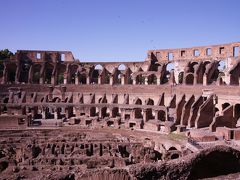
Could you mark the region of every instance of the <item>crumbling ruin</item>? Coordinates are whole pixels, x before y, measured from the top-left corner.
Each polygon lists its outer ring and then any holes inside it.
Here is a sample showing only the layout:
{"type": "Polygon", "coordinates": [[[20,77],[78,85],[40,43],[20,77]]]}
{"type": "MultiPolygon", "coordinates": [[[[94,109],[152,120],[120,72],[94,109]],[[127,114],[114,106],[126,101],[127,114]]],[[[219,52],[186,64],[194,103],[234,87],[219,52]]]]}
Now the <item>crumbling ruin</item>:
{"type": "Polygon", "coordinates": [[[75,59],[70,51],[41,51],[19,50],[11,58],[0,61],[0,128],[2,129],[1,152],[0,157],[2,174],[10,167],[14,167],[14,171],[28,169],[45,171],[47,166],[54,166],[55,170],[59,170],[65,165],[75,170],[77,166],[81,170],[87,169],[128,167],[137,164],[164,161],[181,157],[193,153],[197,153],[203,149],[218,144],[237,146],[240,139],[240,101],[239,97],[240,67],[240,42],[209,46],[177,49],[149,50],[145,61],[139,62],[83,62],[75,59]],[[149,133],[167,137],[172,134],[178,137],[187,136],[174,141],[160,141],[154,136],[147,137],[149,133]],[[102,137],[96,138],[96,136],[85,139],[91,133],[105,131],[109,131],[102,137]],[[53,138],[50,132],[54,134],[66,134],[66,137],[53,138]],[[143,138],[134,137],[134,142],[128,139],[134,132],[143,138]],[[118,131],[124,140],[119,140],[113,134],[118,131]],[[27,147],[21,145],[21,141],[27,142],[27,147]],[[87,131],[82,135],[80,131],[87,131]],[[39,133],[39,137],[32,136],[39,133]],[[107,134],[112,134],[109,139],[107,134]]]}

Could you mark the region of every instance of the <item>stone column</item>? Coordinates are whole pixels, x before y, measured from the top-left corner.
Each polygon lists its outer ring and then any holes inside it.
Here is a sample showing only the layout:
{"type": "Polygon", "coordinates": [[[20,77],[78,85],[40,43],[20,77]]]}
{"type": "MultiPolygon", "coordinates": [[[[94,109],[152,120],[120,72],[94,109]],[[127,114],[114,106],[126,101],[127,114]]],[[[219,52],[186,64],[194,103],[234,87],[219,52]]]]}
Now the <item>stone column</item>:
{"type": "Polygon", "coordinates": [[[79,83],[79,76],[77,75],[75,75],[75,85],[78,85],[79,83]]]}
{"type": "Polygon", "coordinates": [[[86,84],[88,84],[89,86],[90,82],[90,77],[88,75],[86,79],[86,84]]]}
{"type": "Polygon", "coordinates": [[[158,110],[155,110],[155,120],[158,120],[158,110]]]}
{"type": "Polygon", "coordinates": [[[143,109],[143,121],[146,122],[148,121],[147,116],[147,110],[145,109],[143,109]]]}
{"type": "Polygon", "coordinates": [[[207,84],[207,76],[208,75],[204,74],[203,79],[203,85],[206,86],[207,84]]]}
{"type": "Polygon", "coordinates": [[[197,85],[197,74],[194,73],[194,80],[193,84],[196,85],[197,85]]]}
{"type": "Polygon", "coordinates": [[[101,77],[99,74],[98,79],[98,84],[102,84],[101,77]]]}
{"type": "Polygon", "coordinates": [[[136,77],[133,77],[133,85],[136,85],[136,77]]]}
{"type": "Polygon", "coordinates": [[[161,83],[160,77],[157,77],[157,85],[160,85],[161,83]]]}
{"type": "Polygon", "coordinates": [[[125,80],[125,76],[123,75],[121,75],[121,85],[122,85],[126,84],[125,80]]]}
{"type": "Polygon", "coordinates": [[[112,85],[113,85],[113,76],[111,74],[110,79],[110,80],[109,84],[112,85]]]}
{"type": "Polygon", "coordinates": [[[148,85],[148,78],[146,77],[144,77],[144,84],[147,85],[148,85]]]}

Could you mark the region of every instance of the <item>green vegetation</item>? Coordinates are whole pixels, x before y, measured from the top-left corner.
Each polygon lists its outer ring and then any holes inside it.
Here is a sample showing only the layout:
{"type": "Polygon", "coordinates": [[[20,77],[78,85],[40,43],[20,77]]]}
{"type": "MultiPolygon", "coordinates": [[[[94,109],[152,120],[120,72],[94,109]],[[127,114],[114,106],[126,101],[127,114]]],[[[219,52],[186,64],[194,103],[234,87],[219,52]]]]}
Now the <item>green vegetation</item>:
{"type": "Polygon", "coordinates": [[[186,140],[187,140],[187,137],[183,134],[170,133],[168,136],[170,139],[179,141],[186,140]]]}
{"type": "Polygon", "coordinates": [[[3,49],[5,50],[0,50],[0,60],[4,60],[9,58],[14,55],[13,54],[13,53],[7,49],[3,49]]]}

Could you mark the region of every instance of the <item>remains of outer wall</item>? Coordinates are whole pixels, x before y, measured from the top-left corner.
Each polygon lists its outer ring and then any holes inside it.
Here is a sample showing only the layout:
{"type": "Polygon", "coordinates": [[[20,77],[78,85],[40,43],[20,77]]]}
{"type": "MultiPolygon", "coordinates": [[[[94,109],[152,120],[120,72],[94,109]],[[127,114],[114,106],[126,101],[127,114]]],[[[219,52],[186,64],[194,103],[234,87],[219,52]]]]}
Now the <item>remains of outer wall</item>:
{"type": "Polygon", "coordinates": [[[220,136],[229,139],[239,139],[238,120],[240,116],[239,81],[240,72],[239,43],[232,43],[218,45],[188,48],[156,50],[148,50],[146,61],[138,62],[82,62],[74,58],[70,51],[40,51],[20,50],[11,58],[0,62],[0,80],[1,84],[0,93],[0,128],[5,129],[23,129],[33,126],[53,127],[67,124],[71,126],[98,127],[110,126],[114,128],[141,129],[166,133],[174,131],[189,131],[189,136],[200,141],[208,141],[213,140],[220,136]]]}

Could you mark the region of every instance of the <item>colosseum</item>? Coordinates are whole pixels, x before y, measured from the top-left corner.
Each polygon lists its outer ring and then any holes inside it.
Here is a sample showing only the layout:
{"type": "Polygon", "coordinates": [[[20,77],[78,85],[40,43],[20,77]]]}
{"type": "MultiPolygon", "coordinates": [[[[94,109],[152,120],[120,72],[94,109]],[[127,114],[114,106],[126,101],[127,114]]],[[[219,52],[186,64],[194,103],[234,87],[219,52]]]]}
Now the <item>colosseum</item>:
{"type": "Polygon", "coordinates": [[[69,51],[18,50],[14,55],[7,59],[0,60],[0,176],[4,179],[90,179],[94,180],[109,179],[125,180],[132,179],[197,179],[217,177],[227,178],[240,178],[240,47],[240,42],[225,44],[187,48],[147,50],[146,60],[131,62],[84,62],[74,58],[73,54],[69,51]]]}

